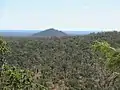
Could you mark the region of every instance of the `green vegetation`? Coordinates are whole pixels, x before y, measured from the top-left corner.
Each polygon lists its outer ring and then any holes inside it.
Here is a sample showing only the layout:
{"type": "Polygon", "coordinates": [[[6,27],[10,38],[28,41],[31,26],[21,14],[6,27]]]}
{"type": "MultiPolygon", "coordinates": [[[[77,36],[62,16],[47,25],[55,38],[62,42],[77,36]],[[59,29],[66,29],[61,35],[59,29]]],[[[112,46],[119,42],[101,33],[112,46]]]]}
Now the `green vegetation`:
{"type": "Polygon", "coordinates": [[[35,90],[37,89],[42,90],[46,90],[48,89],[36,82],[40,80],[37,78],[36,79],[36,74],[38,73],[34,73],[29,70],[25,70],[18,68],[14,66],[10,66],[6,63],[5,59],[3,60],[4,55],[7,51],[8,53],[8,50],[6,46],[6,42],[1,39],[0,42],[0,53],[2,57],[1,60],[2,64],[1,62],[0,75],[0,90],[35,90]]]}
{"type": "Polygon", "coordinates": [[[39,37],[23,38],[24,37],[18,38],[6,37],[3,39],[7,42],[6,46],[9,47],[9,53],[2,55],[6,58],[6,63],[2,65],[1,77],[0,78],[2,82],[0,86],[4,90],[17,90],[30,90],[42,90],[46,89],[51,90],[120,90],[120,74],[119,76],[120,70],[120,59],[119,61],[120,55],[120,33],[115,31],[113,32],[104,32],[95,34],[93,33],[84,36],[64,37],[59,38],[55,37],[47,38],[37,38],[39,37]],[[7,62],[7,67],[6,65],[7,62]],[[16,84],[14,83],[17,82],[16,84]],[[8,88],[10,89],[5,89],[8,88]]]}

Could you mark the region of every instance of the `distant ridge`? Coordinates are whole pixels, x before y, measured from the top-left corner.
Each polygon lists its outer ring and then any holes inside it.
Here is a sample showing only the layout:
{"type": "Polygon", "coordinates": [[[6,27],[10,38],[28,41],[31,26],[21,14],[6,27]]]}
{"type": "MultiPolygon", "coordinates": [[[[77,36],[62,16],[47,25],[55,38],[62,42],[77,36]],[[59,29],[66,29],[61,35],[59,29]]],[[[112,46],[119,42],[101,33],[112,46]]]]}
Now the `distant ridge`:
{"type": "Polygon", "coordinates": [[[56,37],[60,37],[67,36],[67,34],[63,32],[53,28],[48,28],[50,29],[47,29],[43,31],[33,34],[32,36],[43,37],[54,37],[55,36],[56,37]]]}

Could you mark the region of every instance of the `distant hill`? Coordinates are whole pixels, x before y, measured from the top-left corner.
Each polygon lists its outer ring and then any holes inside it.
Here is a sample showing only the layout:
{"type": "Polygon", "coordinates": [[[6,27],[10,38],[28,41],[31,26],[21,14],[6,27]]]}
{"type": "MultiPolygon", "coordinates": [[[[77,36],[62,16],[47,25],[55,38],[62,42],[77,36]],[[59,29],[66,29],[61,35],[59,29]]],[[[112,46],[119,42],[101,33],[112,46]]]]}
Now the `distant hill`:
{"type": "MultiPolygon", "coordinates": [[[[40,35],[38,35],[40,32],[43,32],[43,30],[0,30],[0,36],[9,37],[9,36],[12,36],[12,37],[29,37],[33,35],[34,36],[34,35],[36,36],[35,34],[37,34],[37,35],[40,36],[40,35]]],[[[86,35],[95,32],[96,33],[96,32],[102,32],[97,30],[96,31],[93,31],[94,30],[82,31],[83,30],[75,31],[74,29],[73,31],[69,31],[69,30],[66,31],[66,30],[61,30],[64,31],[64,32],[61,33],[63,33],[69,35],[69,36],[76,36],[76,35],[86,35]]],[[[58,32],[62,32],[57,30],[58,32]]],[[[54,34],[58,36],[60,35],[54,34]]],[[[54,28],[53,30],[55,30],[54,28]]],[[[43,35],[41,35],[42,37],[43,35]]],[[[46,31],[44,30],[44,31],[46,31]]],[[[50,29],[49,29],[50,30],[50,29]]],[[[50,33],[49,34],[50,34],[50,33]]],[[[53,34],[53,33],[52,33],[53,34]]],[[[63,34],[62,35],[63,35],[63,34]]],[[[48,36],[48,35],[47,35],[48,36]]],[[[49,36],[50,36],[50,35],[49,36]]]]}
{"type": "Polygon", "coordinates": [[[58,37],[67,36],[67,34],[61,31],[57,30],[53,28],[49,28],[51,29],[47,29],[43,31],[36,33],[31,36],[33,36],[46,37],[51,37],[55,36],[58,37]]]}

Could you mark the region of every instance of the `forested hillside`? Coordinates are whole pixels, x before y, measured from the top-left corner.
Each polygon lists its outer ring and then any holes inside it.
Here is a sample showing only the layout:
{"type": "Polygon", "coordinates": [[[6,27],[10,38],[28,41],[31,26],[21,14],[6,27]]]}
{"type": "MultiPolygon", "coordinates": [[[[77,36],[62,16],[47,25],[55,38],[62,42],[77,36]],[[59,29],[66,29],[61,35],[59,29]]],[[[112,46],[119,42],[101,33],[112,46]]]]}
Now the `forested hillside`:
{"type": "MultiPolygon", "coordinates": [[[[99,41],[104,41],[108,42],[111,46],[119,51],[120,45],[120,32],[119,32],[113,31],[115,32],[104,32],[95,34],[93,33],[83,36],[63,37],[59,38],[55,37],[49,38],[41,38],[37,37],[19,38],[6,37],[2,38],[7,42],[7,47],[9,48],[10,52],[9,52],[4,56],[8,64],[14,66],[19,67],[23,69],[27,69],[36,72],[36,77],[40,79],[36,82],[43,86],[47,88],[49,89],[47,90],[120,90],[120,80],[119,75],[114,73],[115,72],[119,73],[119,67],[115,70],[111,69],[110,70],[106,68],[106,63],[102,63],[109,57],[104,57],[105,53],[101,54],[99,51],[101,50],[95,51],[92,48],[92,46],[96,40],[99,41]]],[[[32,89],[35,90],[40,90],[38,89],[32,89]]]]}
{"type": "Polygon", "coordinates": [[[51,29],[47,29],[43,31],[33,34],[33,36],[40,37],[54,37],[54,36],[58,37],[69,36],[64,32],[60,31],[53,28],[49,28],[51,29]]]}

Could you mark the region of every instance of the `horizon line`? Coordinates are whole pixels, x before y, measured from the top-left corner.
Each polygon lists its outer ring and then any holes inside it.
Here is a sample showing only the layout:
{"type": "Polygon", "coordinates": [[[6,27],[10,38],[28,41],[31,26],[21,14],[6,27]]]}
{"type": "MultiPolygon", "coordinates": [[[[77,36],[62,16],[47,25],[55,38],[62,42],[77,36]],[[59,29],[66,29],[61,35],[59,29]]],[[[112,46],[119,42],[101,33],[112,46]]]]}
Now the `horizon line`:
{"type": "MultiPolygon", "coordinates": [[[[51,28],[53,29],[61,31],[120,31],[118,29],[114,29],[102,28],[73,28],[69,29],[57,28],[51,28]]],[[[40,28],[42,29],[0,29],[1,32],[1,30],[4,31],[8,30],[9,32],[9,30],[12,31],[45,31],[43,30],[52,29],[50,28],[44,29],[40,28]]]]}

